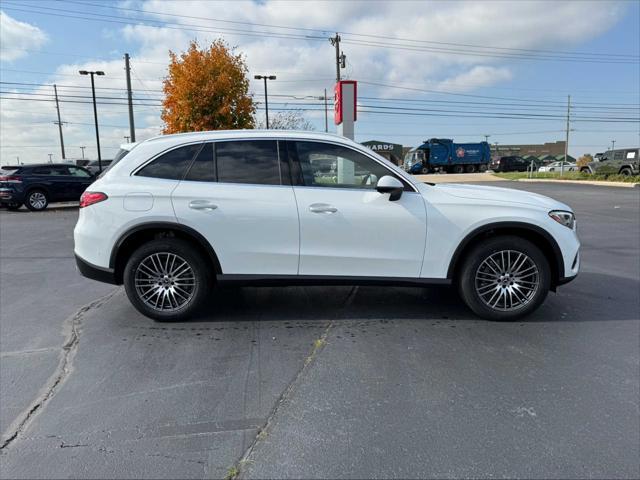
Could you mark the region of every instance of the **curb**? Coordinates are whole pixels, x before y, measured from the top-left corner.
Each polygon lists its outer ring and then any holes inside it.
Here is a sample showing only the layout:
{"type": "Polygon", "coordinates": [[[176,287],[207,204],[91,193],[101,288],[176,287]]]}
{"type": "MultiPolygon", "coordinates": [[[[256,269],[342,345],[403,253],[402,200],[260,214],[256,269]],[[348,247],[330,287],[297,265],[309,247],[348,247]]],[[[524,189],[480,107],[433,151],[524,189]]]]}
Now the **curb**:
{"type": "MultiPolygon", "coordinates": [[[[80,205],[76,202],[74,203],[57,203],[51,204],[44,210],[40,213],[44,212],[44,213],[48,212],[61,211],[73,209],[78,209],[80,205]]],[[[2,211],[5,211],[5,213],[17,214],[26,212],[31,213],[26,207],[23,206],[18,210],[11,211],[3,208],[2,211]]],[[[37,211],[32,213],[38,213],[37,211]]]]}
{"type": "Polygon", "coordinates": [[[605,181],[574,180],[566,180],[544,179],[515,179],[510,181],[538,183],[536,182],[559,183],[565,183],[589,185],[611,187],[636,188],[640,188],[640,183],[605,181]]]}

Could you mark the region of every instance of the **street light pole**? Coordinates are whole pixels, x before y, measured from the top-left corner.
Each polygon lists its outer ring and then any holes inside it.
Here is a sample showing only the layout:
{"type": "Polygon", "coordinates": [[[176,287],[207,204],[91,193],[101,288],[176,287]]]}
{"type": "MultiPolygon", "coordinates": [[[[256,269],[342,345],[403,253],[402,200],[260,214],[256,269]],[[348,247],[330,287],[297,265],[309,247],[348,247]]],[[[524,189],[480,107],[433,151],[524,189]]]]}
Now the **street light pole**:
{"type": "Polygon", "coordinates": [[[105,75],[103,71],[90,71],[83,70],[79,71],[80,75],[91,75],[91,82],[94,114],[95,126],[96,138],[98,157],[98,169],[100,174],[102,171],[102,166],[100,146],[99,133],[98,121],[96,99],[95,92],[94,75],[102,76],[105,75]]]}
{"type": "Polygon", "coordinates": [[[266,116],[266,129],[269,129],[268,103],[267,80],[273,80],[277,79],[275,75],[256,75],[255,74],[254,79],[258,80],[263,79],[264,81],[265,108],[266,116]]]}
{"type": "Polygon", "coordinates": [[[81,149],[82,153],[82,159],[84,160],[85,158],[84,153],[84,149],[85,151],[86,146],[80,146],[79,148],[81,149]]]}

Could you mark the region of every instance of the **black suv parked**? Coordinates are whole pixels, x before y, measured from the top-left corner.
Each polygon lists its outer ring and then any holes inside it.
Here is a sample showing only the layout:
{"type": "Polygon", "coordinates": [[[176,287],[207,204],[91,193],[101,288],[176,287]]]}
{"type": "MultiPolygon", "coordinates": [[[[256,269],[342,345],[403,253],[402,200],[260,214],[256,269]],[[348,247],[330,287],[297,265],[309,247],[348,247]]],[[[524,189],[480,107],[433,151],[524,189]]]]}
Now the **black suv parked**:
{"type": "Polygon", "coordinates": [[[527,171],[531,163],[523,158],[518,156],[505,156],[492,160],[489,166],[489,168],[495,172],[510,172],[514,171],[519,172],[527,171]]]}
{"type": "Polygon", "coordinates": [[[18,209],[23,203],[32,211],[44,210],[50,202],[61,201],[77,201],[86,188],[96,179],[86,168],[65,164],[32,164],[34,165],[6,166],[0,168],[0,204],[10,209],[18,209]]]}

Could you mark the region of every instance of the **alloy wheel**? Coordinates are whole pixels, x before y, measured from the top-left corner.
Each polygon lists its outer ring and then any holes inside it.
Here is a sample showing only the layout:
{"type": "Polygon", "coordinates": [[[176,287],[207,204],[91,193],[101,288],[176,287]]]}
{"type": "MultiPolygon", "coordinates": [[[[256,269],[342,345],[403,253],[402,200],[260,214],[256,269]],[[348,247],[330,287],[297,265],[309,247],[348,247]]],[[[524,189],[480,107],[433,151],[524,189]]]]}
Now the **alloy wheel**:
{"type": "Polygon", "coordinates": [[[475,274],[475,289],[478,296],[484,304],[492,309],[502,311],[511,311],[519,309],[531,302],[540,287],[540,275],[538,267],[532,259],[525,253],[513,250],[501,250],[490,255],[481,262],[475,274]]]}
{"type": "Polygon", "coordinates": [[[158,252],[145,257],[138,265],[135,271],[134,278],[135,289],[140,300],[154,310],[164,312],[176,311],[186,306],[194,296],[196,288],[196,279],[194,271],[187,261],[178,255],[167,252],[158,252]]]}
{"type": "Polygon", "coordinates": [[[43,209],[46,205],[47,202],[44,194],[40,192],[33,192],[29,197],[29,203],[34,209],[38,210],[43,209]]]}

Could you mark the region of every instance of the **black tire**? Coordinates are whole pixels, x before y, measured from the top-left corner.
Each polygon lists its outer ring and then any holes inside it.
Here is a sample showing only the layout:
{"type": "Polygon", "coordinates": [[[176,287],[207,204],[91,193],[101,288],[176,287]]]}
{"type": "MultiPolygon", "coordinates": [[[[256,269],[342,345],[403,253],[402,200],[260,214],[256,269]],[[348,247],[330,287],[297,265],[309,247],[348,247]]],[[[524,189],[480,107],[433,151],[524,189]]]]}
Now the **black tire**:
{"type": "Polygon", "coordinates": [[[429,169],[426,167],[422,167],[421,170],[421,174],[427,174],[429,173],[429,169]]]}
{"type": "Polygon", "coordinates": [[[465,169],[467,173],[473,173],[477,170],[476,169],[475,165],[467,165],[465,169]]]}
{"type": "Polygon", "coordinates": [[[582,167],[584,168],[581,168],[580,172],[584,174],[591,174],[591,170],[587,167],[582,167]]]}
{"type": "Polygon", "coordinates": [[[485,164],[480,164],[478,168],[479,172],[483,173],[487,171],[488,170],[488,166],[485,164]]]}
{"type": "Polygon", "coordinates": [[[23,205],[20,203],[10,203],[5,205],[8,210],[14,211],[18,210],[23,205]]]}
{"type": "Polygon", "coordinates": [[[47,193],[43,190],[39,189],[33,189],[28,192],[26,198],[25,204],[28,209],[32,211],[41,211],[46,209],[48,205],[49,201],[47,193]]]}
{"type": "Polygon", "coordinates": [[[464,173],[464,169],[465,170],[463,165],[454,165],[452,169],[452,172],[456,174],[459,174],[464,173]]]}
{"type": "Polygon", "coordinates": [[[631,169],[627,167],[620,169],[620,174],[625,176],[629,176],[633,175],[633,173],[631,169]]]}
{"type": "Polygon", "coordinates": [[[166,238],[151,241],[142,245],[131,255],[125,267],[123,278],[126,293],[130,301],[137,310],[146,316],[161,322],[180,321],[185,320],[197,310],[210,292],[213,272],[208,269],[209,264],[191,243],[180,239],[166,238]],[[147,265],[158,265],[159,278],[150,274],[147,265]],[[169,271],[174,268],[174,277],[169,271]],[[186,266],[179,266],[181,260],[186,266]],[[152,263],[148,262],[153,254],[152,263]],[[160,270],[169,275],[162,275],[160,270]],[[145,301],[144,293],[148,294],[145,301]],[[156,306],[151,305],[155,300],[156,306]],[[186,273],[181,275],[180,270],[186,273]]]}
{"type": "Polygon", "coordinates": [[[500,236],[487,239],[474,247],[465,257],[458,276],[458,287],[460,295],[468,307],[477,315],[487,320],[511,321],[529,314],[539,307],[548,294],[551,281],[551,272],[548,261],[540,249],[529,241],[517,236],[500,236]],[[505,272],[514,270],[508,269],[499,272],[500,264],[517,266],[516,274],[520,271],[523,275],[509,277],[505,272]],[[508,252],[510,256],[508,262],[506,253],[500,263],[501,252],[508,252]],[[489,259],[494,255],[498,264],[492,265],[489,259]],[[526,260],[520,260],[523,254],[526,260]],[[524,262],[518,267],[518,261],[524,262]],[[517,304],[512,301],[515,297],[517,304]],[[498,294],[498,301],[494,299],[498,294]],[[503,297],[504,303],[500,304],[503,297]],[[495,301],[497,306],[492,306],[495,301]],[[508,308],[507,303],[512,303],[508,308]]]}

